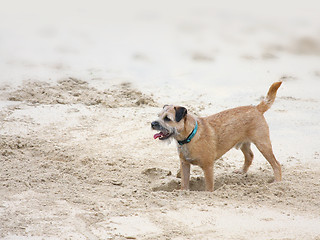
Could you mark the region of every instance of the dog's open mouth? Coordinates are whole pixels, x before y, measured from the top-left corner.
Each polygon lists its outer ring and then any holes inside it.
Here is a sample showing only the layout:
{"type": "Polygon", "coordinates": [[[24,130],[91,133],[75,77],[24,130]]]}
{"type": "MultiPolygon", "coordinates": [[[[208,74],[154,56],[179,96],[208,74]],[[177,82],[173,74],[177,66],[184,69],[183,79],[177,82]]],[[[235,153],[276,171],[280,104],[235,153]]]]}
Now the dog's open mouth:
{"type": "Polygon", "coordinates": [[[173,133],[168,132],[164,132],[160,131],[162,132],[157,133],[154,135],[154,139],[160,138],[158,139],[160,140],[164,140],[169,138],[172,134],[173,133]]]}

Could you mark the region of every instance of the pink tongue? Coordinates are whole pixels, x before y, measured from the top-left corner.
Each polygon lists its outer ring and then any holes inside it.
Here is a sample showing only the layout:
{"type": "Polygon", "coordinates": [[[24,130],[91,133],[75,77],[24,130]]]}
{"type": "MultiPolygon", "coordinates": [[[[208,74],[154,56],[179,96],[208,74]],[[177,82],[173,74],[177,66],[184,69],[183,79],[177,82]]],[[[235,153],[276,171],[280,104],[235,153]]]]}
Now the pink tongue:
{"type": "Polygon", "coordinates": [[[160,133],[158,133],[154,135],[154,139],[156,139],[164,135],[162,133],[161,131],[160,133]]]}

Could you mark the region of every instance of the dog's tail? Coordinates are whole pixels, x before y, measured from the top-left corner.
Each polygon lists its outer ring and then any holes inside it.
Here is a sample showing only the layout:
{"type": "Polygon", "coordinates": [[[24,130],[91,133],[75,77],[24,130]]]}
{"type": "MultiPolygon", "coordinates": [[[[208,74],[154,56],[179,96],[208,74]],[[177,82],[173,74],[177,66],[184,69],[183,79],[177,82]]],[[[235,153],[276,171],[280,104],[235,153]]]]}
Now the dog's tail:
{"type": "Polygon", "coordinates": [[[272,105],[275,99],[278,88],[281,86],[282,82],[281,81],[273,83],[269,89],[269,90],[266,97],[257,105],[257,109],[262,113],[266,112],[272,105]]]}

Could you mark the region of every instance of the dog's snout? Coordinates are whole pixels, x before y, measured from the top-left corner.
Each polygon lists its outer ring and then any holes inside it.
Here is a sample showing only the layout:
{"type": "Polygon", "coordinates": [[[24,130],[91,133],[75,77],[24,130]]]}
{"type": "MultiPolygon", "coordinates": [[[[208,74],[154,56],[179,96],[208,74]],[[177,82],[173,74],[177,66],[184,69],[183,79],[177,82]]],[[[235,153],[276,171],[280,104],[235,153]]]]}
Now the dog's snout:
{"type": "Polygon", "coordinates": [[[159,122],[155,121],[151,123],[151,127],[154,129],[161,127],[160,126],[159,122]]]}

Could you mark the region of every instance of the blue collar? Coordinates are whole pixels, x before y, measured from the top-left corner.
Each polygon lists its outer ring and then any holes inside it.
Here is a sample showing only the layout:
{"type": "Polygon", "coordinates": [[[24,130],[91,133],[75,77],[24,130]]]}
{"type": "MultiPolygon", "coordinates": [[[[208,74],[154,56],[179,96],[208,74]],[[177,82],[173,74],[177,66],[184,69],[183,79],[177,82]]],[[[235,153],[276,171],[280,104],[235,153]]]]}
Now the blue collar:
{"type": "Polygon", "coordinates": [[[185,140],[179,141],[178,140],[179,145],[182,145],[190,142],[195,135],[198,129],[198,125],[197,120],[195,126],[193,130],[190,134],[185,140]]]}

